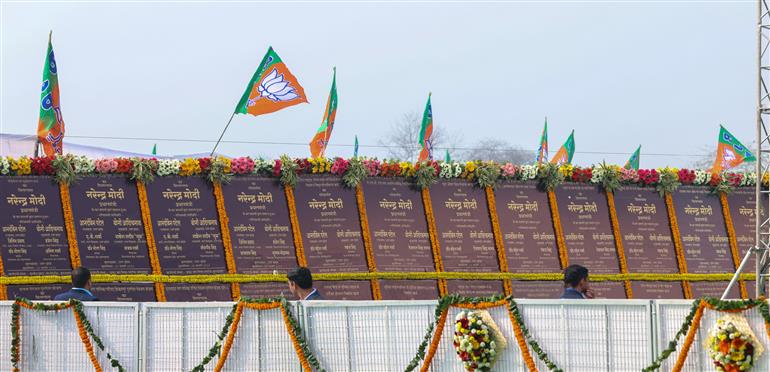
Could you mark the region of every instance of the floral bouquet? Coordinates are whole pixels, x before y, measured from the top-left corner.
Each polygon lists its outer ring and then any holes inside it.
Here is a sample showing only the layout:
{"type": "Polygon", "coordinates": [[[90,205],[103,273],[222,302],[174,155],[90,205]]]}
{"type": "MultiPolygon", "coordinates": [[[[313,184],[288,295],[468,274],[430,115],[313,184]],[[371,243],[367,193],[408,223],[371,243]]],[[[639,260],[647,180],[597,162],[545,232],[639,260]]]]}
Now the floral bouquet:
{"type": "Polygon", "coordinates": [[[500,351],[505,348],[507,342],[487,311],[461,311],[457,316],[455,320],[455,330],[453,340],[453,344],[456,352],[467,371],[490,371],[500,351]]]}
{"type": "Polygon", "coordinates": [[[718,319],[714,327],[710,329],[705,345],[716,371],[729,372],[748,371],[754,366],[756,359],[760,356],[763,351],[763,347],[750,328],[746,319],[742,316],[734,314],[730,314],[718,319]]]}

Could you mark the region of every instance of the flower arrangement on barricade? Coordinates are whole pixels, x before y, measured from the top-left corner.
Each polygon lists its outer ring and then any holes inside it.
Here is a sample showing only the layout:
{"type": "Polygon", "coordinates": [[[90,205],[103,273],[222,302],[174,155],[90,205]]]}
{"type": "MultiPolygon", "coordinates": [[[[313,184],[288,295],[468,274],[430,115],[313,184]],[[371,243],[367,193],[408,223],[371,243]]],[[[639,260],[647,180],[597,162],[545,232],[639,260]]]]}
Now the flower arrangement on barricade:
{"type": "Polygon", "coordinates": [[[505,347],[507,343],[487,311],[481,310],[479,311],[462,311],[455,317],[455,328],[453,340],[453,345],[457,354],[467,371],[490,371],[500,353],[505,347]]]}
{"type": "Polygon", "coordinates": [[[750,328],[746,319],[739,315],[729,314],[717,320],[716,324],[710,329],[705,345],[709,355],[717,371],[731,372],[744,371],[750,370],[763,351],[763,348],[750,328]]]}

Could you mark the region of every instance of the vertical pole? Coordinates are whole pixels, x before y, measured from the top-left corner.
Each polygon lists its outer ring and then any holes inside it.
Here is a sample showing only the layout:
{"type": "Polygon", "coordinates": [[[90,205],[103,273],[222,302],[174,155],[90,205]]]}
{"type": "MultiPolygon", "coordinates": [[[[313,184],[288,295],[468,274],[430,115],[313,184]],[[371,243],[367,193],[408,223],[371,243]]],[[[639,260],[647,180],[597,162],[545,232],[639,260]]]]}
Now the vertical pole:
{"type": "MultiPolygon", "coordinates": [[[[757,159],[755,169],[757,180],[755,187],[755,244],[757,248],[763,247],[763,235],[760,230],[763,228],[764,220],[761,213],[763,201],[762,194],[763,164],[763,145],[764,141],[762,123],[762,98],[763,94],[762,81],[762,69],[763,65],[762,60],[762,36],[763,0],[757,0],[757,32],[756,36],[757,50],[757,78],[756,125],[757,159]]],[[[762,276],[763,268],[763,263],[764,249],[758,249],[756,254],[756,266],[755,270],[756,276],[755,282],[756,286],[755,295],[759,297],[764,295],[764,289],[762,276]]]]}

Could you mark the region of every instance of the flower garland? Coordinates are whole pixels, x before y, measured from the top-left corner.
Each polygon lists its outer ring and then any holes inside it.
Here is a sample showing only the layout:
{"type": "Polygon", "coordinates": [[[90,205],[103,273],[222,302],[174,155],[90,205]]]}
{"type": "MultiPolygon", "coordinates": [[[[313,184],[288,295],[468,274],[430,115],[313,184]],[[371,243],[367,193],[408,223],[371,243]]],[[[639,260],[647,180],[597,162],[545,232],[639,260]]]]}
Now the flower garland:
{"type": "Polygon", "coordinates": [[[68,243],[71,261],[71,265],[73,269],[80,267],[81,265],[73,215],[70,197],[69,188],[66,183],[59,183],[60,195],[63,212],[63,216],[68,243]]]}
{"type": "MultiPolygon", "coordinates": [[[[421,192],[425,213],[434,261],[435,268],[437,272],[443,272],[444,270],[440,249],[440,244],[437,235],[437,230],[433,212],[432,203],[429,190],[427,188],[423,188],[421,192]]],[[[438,282],[439,294],[441,296],[445,296],[448,292],[446,280],[440,278],[438,282]]]]}
{"type": "MultiPolygon", "coordinates": [[[[71,308],[78,328],[78,333],[93,366],[97,372],[101,372],[102,368],[97,359],[91,341],[92,340],[101,351],[105,352],[105,347],[101,340],[95,333],[83,310],[83,306],[81,302],[72,298],[67,302],[62,302],[49,305],[42,303],[35,303],[23,298],[17,298],[12,305],[11,350],[11,362],[14,372],[18,372],[21,355],[20,349],[21,343],[20,324],[21,308],[38,311],[59,311],[71,308]]],[[[125,372],[125,368],[108,351],[106,354],[111,366],[121,372],[125,372]]]]}
{"type": "Polygon", "coordinates": [[[286,184],[284,187],[289,213],[290,220],[296,253],[297,261],[300,266],[305,267],[307,266],[307,262],[304,250],[302,238],[297,214],[293,188],[293,186],[286,184]]]}
{"type": "MultiPolygon", "coordinates": [[[[224,202],[224,197],[222,191],[221,183],[215,182],[213,186],[219,220],[220,228],[228,274],[236,274],[236,264],[234,258],[231,238],[229,228],[229,219],[224,202]]],[[[240,287],[238,283],[231,283],[231,294],[234,301],[240,298],[240,287]]]]}
{"type": "MultiPolygon", "coordinates": [[[[726,192],[720,192],[719,196],[722,208],[722,212],[724,219],[731,253],[736,271],[740,265],[741,259],[739,252],[738,244],[728,201],[726,192]]],[[[739,281],[740,291],[742,298],[749,298],[746,286],[744,281],[739,281]]]]}
{"type": "Polygon", "coordinates": [[[561,267],[562,269],[566,269],[569,265],[566,243],[564,239],[564,234],[559,214],[557,201],[553,190],[549,190],[547,193],[548,197],[549,205],[551,211],[552,221],[554,229],[561,267]]]}
{"type": "Polygon", "coordinates": [[[217,336],[217,340],[200,363],[192,369],[192,372],[203,372],[208,363],[222,351],[214,370],[218,372],[222,370],[229,354],[241,319],[244,308],[260,311],[275,309],[280,309],[286,330],[289,335],[297,356],[304,371],[310,372],[315,371],[324,371],[317,359],[311,352],[309,346],[305,340],[300,329],[289,308],[285,298],[263,298],[259,299],[241,298],[234,306],[226,318],[225,325],[217,336]]]}
{"type": "MultiPolygon", "coordinates": [[[[364,198],[363,189],[359,183],[355,187],[356,197],[364,247],[368,269],[372,273],[377,272],[376,262],[375,262],[372,245],[370,231],[364,198]]],[[[371,280],[372,294],[374,300],[381,300],[382,298],[379,280],[371,280]]]]}
{"type": "MultiPolygon", "coordinates": [[[[152,226],[152,220],[145,183],[138,180],[136,181],[142,221],[149,253],[150,264],[154,275],[162,275],[162,272],[159,259],[156,243],[152,226]]],[[[154,286],[157,302],[166,302],[165,289],[163,283],[155,281],[154,286]]]]}
{"type": "MultiPolygon", "coordinates": [[[[485,190],[492,227],[498,258],[500,270],[503,274],[509,271],[505,249],[496,208],[496,202],[494,192],[491,186],[487,186],[485,190]]],[[[503,281],[504,288],[504,292],[507,296],[512,294],[512,283],[508,280],[503,281]]]]}
{"type": "Polygon", "coordinates": [[[430,369],[430,365],[438,349],[446,322],[449,308],[454,307],[473,310],[483,310],[500,306],[506,306],[523,359],[529,371],[538,371],[527,346],[528,343],[537,354],[539,359],[545,363],[552,371],[561,371],[549,358],[539,345],[531,336],[522,319],[518,306],[511,296],[504,297],[498,296],[474,298],[455,295],[441,297],[434,313],[434,321],[429,324],[422,342],[418,347],[417,352],[406,368],[406,372],[415,371],[422,361],[421,372],[426,372],[430,369]]]}
{"type": "MultiPolygon", "coordinates": [[[[629,274],[627,263],[618,220],[614,198],[614,193],[609,190],[605,191],[607,201],[616,249],[620,266],[621,274],[629,274]]],[[[633,299],[633,293],[630,281],[624,281],[624,286],[627,298],[629,299],[633,299]]]]}
{"type": "MultiPolygon", "coordinates": [[[[665,193],[664,195],[667,212],[675,250],[680,274],[688,274],[687,265],[684,255],[684,250],[682,244],[678,223],[674,208],[673,199],[671,193],[665,193]]],[[[682,285],[684,297],[688,299],[692,298],[692,292],[690,283],[686,281],[682,281],[682,285]]]]}

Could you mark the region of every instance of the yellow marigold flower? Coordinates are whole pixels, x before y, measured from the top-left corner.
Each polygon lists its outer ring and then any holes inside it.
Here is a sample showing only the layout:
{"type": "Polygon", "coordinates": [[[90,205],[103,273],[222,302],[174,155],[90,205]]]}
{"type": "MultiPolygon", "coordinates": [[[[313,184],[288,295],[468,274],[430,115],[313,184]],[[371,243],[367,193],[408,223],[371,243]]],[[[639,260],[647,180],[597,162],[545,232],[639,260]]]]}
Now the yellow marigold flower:
{"type": "Polygon", "coordinates": [[[465,170],[469,173],[471,173],[475,171],[477,167],[477,166],[474,162],[470,161],[467,161],[465,165],[465,170]]]}
{"type": "Polygon", "coordinates": [[[574,169],[573,165],[568,163],[566,163],[561,165],[559,169],[563,176],[566,177],[571,177],[573,173],[574,169]]]}

